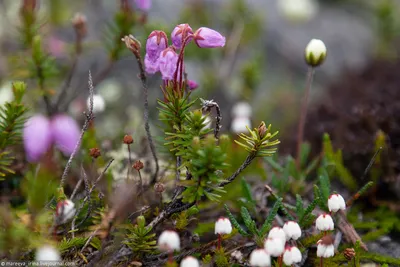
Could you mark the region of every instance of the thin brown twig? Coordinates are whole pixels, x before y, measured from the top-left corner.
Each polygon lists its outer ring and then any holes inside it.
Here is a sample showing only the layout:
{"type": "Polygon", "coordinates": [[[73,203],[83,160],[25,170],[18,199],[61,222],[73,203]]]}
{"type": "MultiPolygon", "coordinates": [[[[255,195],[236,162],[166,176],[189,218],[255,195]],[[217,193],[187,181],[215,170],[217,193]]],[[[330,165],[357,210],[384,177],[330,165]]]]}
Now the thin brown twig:
{"type": "Polygon", "coordinates": [[[216,112],[217,112],[216,123],[214,131],[214,136],[217,140],[219,137],[219,133],[222,127],[221,122],[222,119],[221,110],[218,104],[218,103],[213,100],[205,100],[201,98],[200,99],[202,103],[202,108],[203,110],[208,112],[213,108],[215,108],[216,112]]]}

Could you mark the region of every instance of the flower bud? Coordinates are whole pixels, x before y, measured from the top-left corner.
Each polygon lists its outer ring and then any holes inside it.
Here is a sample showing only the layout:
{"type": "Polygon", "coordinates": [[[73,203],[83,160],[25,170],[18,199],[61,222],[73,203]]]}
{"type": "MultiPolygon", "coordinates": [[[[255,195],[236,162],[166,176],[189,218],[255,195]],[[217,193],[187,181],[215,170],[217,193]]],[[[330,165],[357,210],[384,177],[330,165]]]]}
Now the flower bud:
{"type": "Polygon", "coordinates": [[[191,91],[192,91],[198,88],[198,83],[196,81],[192,80],[188,80],[187,83],[187,85],[191,91]]]}
{"type": "Polygon", "coordinates": [[[142,162],[139,160],[137,161],[133,164],[133,168],[137,170],[137,171],[141,171],[139,170],[143,169],[144,165],[143,162],[142,162]]]}
{"type": "Polygon", "coordinates": [[[224,234],[230,234],[232,231],[232,226],[230,220],[227,218],[221,217],[216,221],[215,226],[215,234],[221,235],[224,234]]]}
{"type": "Polygon", "coordinates": [[[293,246],[290,246],[286,248],[284,253],[283,256],[283,262],[288,266],[292,266],[293,264],[301,262],[302,258],[302,255],[300,251],[297,247],[293,246]]]}
{"type": "Polygon", "coordinates": [[[86,17],[82,14],[80,13],[76,13],[72,19],[72,23],[76,33],[79,38],[82,38],[86,36],[87,32],[87,21],[86,17]]]}
{"type": "MultiPolygon", "coordinates": [[[[25,82],[17,81],[12,83],[12,91],[16,102],[20,103],[21,102],[24,95],[26,91],[26,84],[25,82]]],[[[1,104],[1,99],[0,102],[1,104]]]]}
{"type": "Polygon", "coordinates": [[[23,134],[24,146],[27,159],[30,162],[35,162],[39,161],[42,156],[47,152],[51,145],[52,141],[52,136],[50,124],[49,120],[45,117],[41,115],[35,115],[27,120],[24,125],[23,134]]]}
{"type": "Polygon", "coordinates": [[[56,216],[60,218],[60,223],[64,223],[70,220],[74,217],[76,212],[75,205],[71,200],[65,200],[58,202],[58,203],[56,207],[56,216]]]}
{"type": "Polygon", "coordinates": [[[101,151],[97,148],[91,148],[89,151],[89,153],[91,157],[96,159],[97,158],[101,155],[101,151]]]}
{"type": "MultiPolygon", "coordinates": [[[[180,24],[176,26],[172,32],[171,35],[172,42],[176,49],[181,49],[182,47],[183,41],[189,36],[193,34],[192,28],[188,25],[190,24],[180,24]]],[[[188,38],[190,39],[186,42],[190,42],[192,39],[193,38],[188,38]]]]}
{"type": "Polygon", "coordinates": [[[132,35],[128,35],[130,36],[125,35],[121,40],[124,42],[126,46],[132,53],[137,54],[139,53],[141,48],[141,43],[132,35]]]}
{"type": "Polygon", "coordinates": [[[177,53],[172,48],[168,48],[161,52],[159,59],[159,68],[161,73],[164,80],[173,80],[174,78],[175,72],[177,68],[178,59],[179,57],[177,53]]]}
{"type": "MultiPolygon", "coordinates": [[[[105,109],[105,102],[104,98],[100,95],[99,94],[95,94],[94,96],[93,94],[93,113],[100,113],[104,111],[105,109]]],[[[88,97],[87,102],[87,109],[90,110],[90,97],[88,97]]]]}
{"type": "Polygon", "coordinates": [[[181,267],[200,267],[199,261],[195,258],[192,256],[188,256],[186,257],[181,261],[180,266],[181,267]]]}
{"type": "Polygon", "coordinates": [[[159,237],[158,242],[158,246],[161,252],[162,251],[175,251],[173,250],[179,251],[180,249],[180,240],[179,236],[175,231],[167,230],[165,231],[163,231],[159,237]]]}
{"type": "Polygon", "coordinates": [[[135,4],[136,6],[139,10],[147,12],[151,8],[152,2],[151,0],[135,0],[135,4]]]}
{"type": "Polygon", "coordinates": [[[286,235],[286,239],[289,240],[291,239],[296,240],[301,236],[301,229],[298,223],[293,221],[289,221],[284,224],[283,229],[286,235]]]}
{"type": "Polygon", "coordinates": [[[251,266],[260,267],[266,267],[271,266],[271,261],[270,257],[264,249],[254,249],[250,255],[250,257],[249,262],[251,266]]]}
{"type": "Polygon", "coordinates": [[[223,36],[218,32],[212,29],[205,27],[200,27],[194,34],[194,40],[198,47],[203,48],[211,48],[224,47],[226,41],[224,36],[223,36]]]}
{"type": "Polygon", "coordinates": [[[321,231],[330,231],[334,229],[334,223],[332,217],[328,214],[322,214],[317,218],[316,223],[316,228],[321,231]]]}
{"type": "Polygon", "coordinates": [[[354,248],[346,248],[343,253],[346,259],[350,261],[351,260],[355,257],[356,253],[354,248]]]}
{"type": "Polygon", "coordinates": [[[286,240],[286,235],[284,230],[280,227],[273,227],[270,231],[268,235],[268,238],[276,238],[281,239],[285,244],[286,240]]]}
{"type": "Polygon", "coordinates": [[[264,122],[261,122],[261,123],[258,128],[258,134],[260,137],[260,139],[263,139],[265,137],[267,130],[267,128],[264,122]]]}
{"type": "Polygon", "coordinates": [[[61,257],[59,251],[53,247],[49,245],[45,245],[36,250],[35,260],[39,262],[42,261],[42,262],[53,261],[61,261],[61,257]]]}
{"type": "Polygon", "coordinates": [[[336,212],[339,210],[345,210],[346,208],[346,204],[344,199],[341,195],[337,194],[331,194],[328,200],[328,205],[329,211],[336,212]]]}
{"type": "Polygon", "coordinates": [[[334,256],[334,252],[333,237],[330,235],[326,235],[328,236],[325,236],[317,242],[317,256],[326,258],[334,256]]]}
{"type": "Polygon", "coordinates": [[[159,182],[157,182],[154,186],[154,190],[158,193],[160,194],[164,192],[165,191],[165,187],[163,183],[159,182]]]}
{"type": "Polygon", "coordinates": [[[74,119],[66,115],[59,114],[53,117],[51,121],[51,126],[52,136],[56,146],[67,156],[68,156],[74,151],[75,147],[78,142],[80,138],[81,131],[78,125],[74,119]]]}
{"type": "Polygon", "coordinates": [[[285,241],[279,238],[267,238],[264,243],[264,247],[268,254],[274,257],[276,257],[281,256],[284,251],[285,247],[285,241]]]}
{"type": "Polygon", "coordinates": [[[126,144],[132,144],[134,141],[132,136],[130,135],[125,135],[123,139],[123,143],[126,144]]]}
{"type": "Polygon", "coordinates": [[[327,54],[327,50],[325,45],[321,40],[317,39],[312,39],[306,47],[305,52],[305,57],[307,64],[313,67],[319,66],[323,63],[325,59],[327,54]]]}

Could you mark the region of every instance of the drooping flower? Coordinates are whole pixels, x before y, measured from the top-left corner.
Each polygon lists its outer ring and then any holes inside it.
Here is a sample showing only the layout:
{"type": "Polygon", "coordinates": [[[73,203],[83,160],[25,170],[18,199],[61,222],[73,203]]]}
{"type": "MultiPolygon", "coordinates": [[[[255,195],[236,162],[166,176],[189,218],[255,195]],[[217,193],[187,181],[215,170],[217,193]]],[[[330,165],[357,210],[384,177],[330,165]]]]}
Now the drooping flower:
{"type": "Polygon", "coordinates": [[[247,126],[251,128],[251,122],[250,118],[246,117],[237,117],[232,120],[231,129],[232,132],[237,134],[244,133],[248,131],[246,127],[247,126]]]}
{"type": "Polygon", "coordinates": [[[147,39],[146,46],[146,54],[152,62],[156,61],[160,55],[161,52],[165,50],[168,46],[168,40],[167,36],[164,31],[154,30],[149,35],[147,39]]]}
{"type": "Polygon", "coordinates": [[[41,115],[35,115],[27,120],[24,125],[23,134],[24,146],[27,158],[27,160],[31,162],[35,162],[39,161],[42,156],[47,152],[51,145],[52,141],[52,133],[49,120],[45,116],[41,115]]]}
{"type": "Polygon", "coordinates": [[[212,29],[205,27],[200,27],[194,34],[194,40],[198,47],[203,48],[211,48],[224,47],[225,45],[226,40],[224,36],[223,36],[218,32],[212,29]]]}
{"type": "Polygon", "coordinates": [[[60,217],[60,223],[64,223],[72,219],[74,216],[76,212],[75,205],[71,200],[63,200],[58,203],[56,207],[56,215],[59,219],[60,217]]]}
{"type": "Polygon", "coordinates": [[[144,59],[145,69],[146,73],[150,74],[154,74],[159,71],[159,62],[158,58],[154,60],[152,60],[148,54],[146,54],[144,59]]]}
{"type": "Polygon", "coordinates": [[[267,238],[264,243],[264,247],[268,254],[274,257],[276,257],[281,256],[284,251],[285,247],[285,241],[279,238],[267,238]]]}
{"type": "Polygon", "coordinates": [[[274,238],[281,239],[285,244],[286,240],[286,235],[284,230],[280,227],[273,227],[270,231],[268,235],[268,238],[274,238]]]}
{"type": "Polygon", "coordinates": [[[297,263],[301,262],[302,258],[302,255],[300,251],[297,247],[293,246],[288,246],[285,250],[284,254],[283,255],[283,263],[284,261],[285,265],[290,266],[296,263],[297,263]]]}
{"type": "Polygon", "coordinates": [[[73,151],[80,137],[81,130],[75,120],[67,115],[60,114],[52,117],[51,122],[51,128],[52,138],[55,144],[65,155],[69,156],[73,151]]]}
{"type": "Polygon", "coordinates": [[[215,234],[220,234],[218,235],[226,234],[230,234],[232,231],[232,227],[231,223],[229,219],[224,217],[221,217],[216,221],[215,226],[215,234]]]}
{"type": "Polygon", "coordinates": [[[175,72],[177,69],[177,65],[179,56],[178,55],[174,50],[173,48],[169,47],[162,51],[160,55],[158,63],[159,63],[159,69],[161,73],[164,80],[173,80],[174,78],[175,72]]]}
{"type": "Polygon", "coordinates": [[[333,194],[329,197],[328,201],[328,205],[329,211],[336,212],[339,210],[345,210],[346,208],[346,204],[344,199],[341,195],[337,194],[333,194]]]}
{"type": "Polygon", "coordinates": [[[61,261],[61,257],[59,251],[53,247],[49,245],[45,245],[37,249],[35,257],[36,262],[37,261],[61,261]]]}
{"type": "Polygon", "coordinates": [[[150,0],[135,0],[136,7],[140,10],[147,12],[151,7],[152,3],[152,1],[150,0]]]}
{"type": "Polygon", "coordinates": [[[163,231],[159,237],[158,242],[158,246],[161,251],[168,251],[168,252],[176,250],[177,251],[181,250],[180,249],[180,240],[179,236],[175,231],[167,230],[165,231],[163,231]]]}
{"type": "Polygon", "coordinates": [[[271,261],[270,257],[264,249],[254,249],[250,255],[250,259],[249,262],[251,266],[258,267],[266,267],[271,266],[271,261]]]}
{"type": "Polygon", "coordinates": [[[278,9],[283,16],[287,19],[295,22],[302,21],[306,21],[311,19],[317,14],[319,7],[317,1],[313,0],[277,0],[278,9]]]}
{"type": "Polygon", "coordinates": [[[312,39],[308,44],[306,47],[305,52],[305,57],[307,64],[313,67],[315,67],[321,65],[324,61],[326,57],[327,53],[327,49],[325,45],[322,40],[316,39],[312,39]]]}
{"type": "Polygon", "coordinates": [[[293,221],[289,221],[284,224],[283,229],[286,235],[286,239],[289,240],[291,239],[296,240],[301,236],[301,229],[298,223],[293,221]]]}
{"type": "MultiPolygon", "coordinates": [[[[94,96],[93,94],[93,113],[100,113],[104,111],[105,109],[105,102],[104,98],[100,95],[99,94],[95,94],[94,96]]],[[[87,108],[89,111],[90,105],[90,97],[88,97],[87,102],[87,108]]]]}
{"type": "Polygon", "coordinates": [[[252,113],[252,109],[249,103],[242,101],[244,102],[239,102],[235,104],[232,108],[231,112],[233,117],[250,117],[252,113]]]}
{"type": "MultiPolygon", "coordinates": [[[[193,34],[193,31],[189,24],[180,24],[176,26],[172,32],[171,35],[172,42],[175,47],[175,48],[180,49],[182,48],[183,41],[189,36],[193,34]]],[[[189,37],[187,42],[189,42],[193,39],[189,37]]]]}
{"type": "Polygon", "coordinates": [[[181,261],[180,266],[181,267],[200,267],[199,261],[195,258],[192,256],[188,256],[186,257],[181,261]]]}
{"type": "Polygon", "coordinates": [[[331,235],[326,235],[328,236],[325,236],[317,242],[317,256],[320,257],[326,258],[334,256],[334,250],[333,239],[331,235]]]}
{"type": "Polygon", "coordinates": [[[316,228],[321,231],[329,231],[334,229],[334,223],[332,217],[328,214],[322,214],[317,218],[316,223],[316,228]]]}

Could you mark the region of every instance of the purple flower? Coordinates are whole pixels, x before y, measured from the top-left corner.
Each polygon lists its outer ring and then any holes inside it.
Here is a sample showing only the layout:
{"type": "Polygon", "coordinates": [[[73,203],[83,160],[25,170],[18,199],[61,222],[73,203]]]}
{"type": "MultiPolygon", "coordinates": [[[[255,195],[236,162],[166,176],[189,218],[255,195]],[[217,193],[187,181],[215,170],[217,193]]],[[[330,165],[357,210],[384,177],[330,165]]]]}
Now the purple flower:
{"type": "MultiPolygon", "coordinates": [[[[193,33],[192,28],[188,25],[190,24],[178,24],[174,29],[171,34],[171,37],[173,45],[178,49],[181,49],[183,41],[184,41],[186,37],[192,35],[193,33]]],[[[192,39],[193,38],[189,38],[188,42],[190,42],[192,39]]]]}
{"type": "Polygon", "coordinates": [[[162,31],[154,30],[156,31],[152,31],[148,37],[146,44],[146,53],[151,61],[155,62],[158,58],[161,52],[167,48],[168,44],[168,39],[166,34],[162,31]]]}
{"type": "Polygon", "coordinates": [[[143,11],[148,11],[151,7],[152,1],[150,0],[135,0],[135,5],[136,3],[137,8],[143,11]]]}
{"type": "Polygon", "coordinates": [[[159,62],[158,57],[156,60],[152,60],[148,54],[146,54],[144,60],[145,67],[145,71],[149,74],[154,74],[159,71],[159,62]]]}
{"type": "Polygon", "coordinates": [[[41,115],[35,115],[27,120],[24,125],[23,134],[24,146],[28,162],[35,162],[39,161],[42,156],[47,152],[51,145],[52,141],[52,136],[51,131],[50,124],[49,120],[45,117],[41,115]]]}
{"type": "Polygon", "coordinates": [[[196,81],[192,80],[188,80],[187,83],[188,86],[190,90],[194,90],[198,87],[198,83],[196,81]]]}
{"type": "Polygon", "coordinates": [[[164,80],[173,80],[176,69],[179,56],[178,55],[173,48],[170,47],[161,52],[159,59],[159,68],[161,73],[164,80]]]}
{"type": "Polygon", "coordinates": [[[218,32],[209,28],[205,27],[200,27],[194,34],[194,40],[198,47],[203,48],[212,48],[221,47],[225,46],[225,41],[226,43],[225,37],[223,36],[218,32]]]}
{"type": "Polygon", "coordinates": [[[76,145],[79,140],[81,131],[78,125],[74,119],[66,115],[55,115],[51,121],[51,131],[55,145],[66,155],[69,156],[73,151],[76,145]]]}

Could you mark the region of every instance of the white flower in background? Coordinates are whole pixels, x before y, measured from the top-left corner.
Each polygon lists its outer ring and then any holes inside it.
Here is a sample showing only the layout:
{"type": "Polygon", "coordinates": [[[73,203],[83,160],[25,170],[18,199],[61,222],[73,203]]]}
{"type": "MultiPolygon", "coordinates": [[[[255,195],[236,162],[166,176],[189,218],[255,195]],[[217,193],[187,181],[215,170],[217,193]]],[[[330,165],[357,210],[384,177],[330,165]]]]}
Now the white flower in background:
{"type": "MultiPolygon", "coordinates": [[[[122,86],[118,80],[114,79],[107,79],[99,84],[96,88],[98,94],[102,96],[108,105],[109,104],[116,103],[117,101],[121,99],[122,93],[122,86]]],[[[142,91],[138,90],[138,95],[140,91],[141,92],[142,91]]]]}
{"type": "Polygon", "coordinates": [[[250,259],[249,262],[251,266],[258,267],[266,267],[271,266],[271,261],[270,257],[264,249],[254,249],[250,255],[250,259]]]}
{"type": "Polygon", "coordinates": [[[251,127],[251,122],[249,118],[247,117],[237,117],[232,120],[231,129],[232,132],[238,134],[248,132],[247,128],[246,127],[247,125],[250,129],[251,127]]]}
{"type": "Polygon", "coordinates": [[[329,197],[328,201],[328,205],[329,211],[336,212],[339,210],[345,210],[346,208],[346,204],[344,199],[341,195],[337,194],[333,194],[329,197]]]}
{"type": "Polygon", "coordinates": [[[216,221],[215,226],[215,234],[220,234],[218,235],[226,234],[230,234],[232,231],[232,227],[231,223],[229,219],[224,217],[221,217],[216,221]]]}
{"type": "Polygon", "coordinates": [[[334,229],[334,223],[332,217],[328,214],[322,214],[317,218],[316,223],[316,228],[321,231],[329,231],[334,229]]]}
{"type": "Polygon", "coordinates": [[[231,112],[233,117],[251,117],[252,113],[252,109],[249,103],[245,102],[237,102],[232,108],[231,112]]]}
{"type": "Polygon", "coordinates": [[[243,260],[243,253],[241,251],[237,250],[236,250],[231,253],[231,257],[235,259],[239,262],[241,263],[243,260]]]}
{"type": "Polygon", "coordinates": [[[313,67],[315,67],[321,65],[324,61],[326,57],[327,53],[327,49],[325,45],[322,40],[316,39],[312,39],[308,44],[306,47],[305,52],[305,57],[307,64],[313,67]]]}
{"type": "Polygon", "coordinates": [[[175,231],[167,230],[165,231],[163,231],[159,237],[158,242],[158,246],[161,252],[162,251],[172,251],[174,250],[179,251],[180,249],[180,240],[179,236],[175,231]]]}
{"type": "Polygon", "coordinates": [[[286,239],[288,240],[293,239],[293,240],[297,240],[301,235],[302,234],[301,229],[298,223],[293,221],[289,221],[284,224],[283,229],[286,235],[286,239]]]}
{"type": "Polygon", "coordinates": [[[64,223],[70,220],[74,217],[76,212],[75,205],[71,200],[63,200],[59,202],[56,207],[56,216],[61,219],[60,223],[64,223]]]}
{"type": "Polygon", "coordinates": [[[36,262],[37,261],[61,261],[61,257],[59,251],[53,247],[49,245],[45,245],[37,249],[35,257],[36,262]]]}
{"type": "Polygon", "coordinates": [[[284,253],[283,256],[283,263],[284,261],[285,265],[290,266],[296,263],[297,263],[301,262],[302,258],[302,255],[300,251],[297,247],[293,246],[286,248],[284,253]]]}
{"type": "Polygon", "coordinates": [[[326,258],[334,256],[334,249],[333,240],[332,236],[328,235],[329,236],[325,236],[317,242],[317,257],[321,257],[326,258]]]}
{"type": "MultiPolygon", "coordinates": [[[[104,111],[106,106],[104,98],[100,95],[98,94],[94,94],[93,97],[93,112],[96,113],[100,113],[104,111]]],[[[90,97],[88,97],[86,102],[88,111],[90,108],[90,97]]]]}
{"type": "Polygon", "coordinates": [[[273,227],[270,231],[268,235],[268,238],[274,238],[281,239],[285,244],[286,240],[286,234],[284,230],[280,227],[273,227]]]}
{"type": "Polygon", "coordinates": [[[10,102],[14,100],[14,95],[12,89],[12,83],[10,82],[6,82],[8,83],[4,83],[1,87],[0,85],[0,105],[2,105],[6,103],[6,102],[10,102]]]}
{"type": "Polygon", "coordinates": [[[185,257],[182,261],[181,260],[180,267],[200,267],[199,261],[195,258],[191,256],[189,256],[185,257]]]}
{"type": "Polygon", "coordinates": [[[285,241],[280,238],[267,238],[264,243],[264,247],[268,254],[274,257],[276,257],[281,256],[284,251],[285,247],[285,241]]]}
{"type": "Polygon", "coordinates": [[[306,21],[312,19],[317,13],[319,8],[318,3],[314,0],[278,0],[278,9],[282,16],[289,20],[296,21],[306,21]]]}

